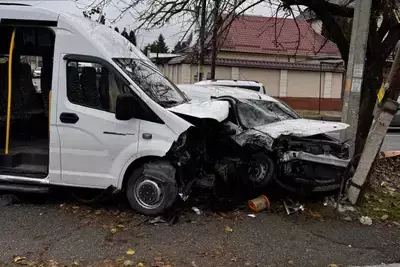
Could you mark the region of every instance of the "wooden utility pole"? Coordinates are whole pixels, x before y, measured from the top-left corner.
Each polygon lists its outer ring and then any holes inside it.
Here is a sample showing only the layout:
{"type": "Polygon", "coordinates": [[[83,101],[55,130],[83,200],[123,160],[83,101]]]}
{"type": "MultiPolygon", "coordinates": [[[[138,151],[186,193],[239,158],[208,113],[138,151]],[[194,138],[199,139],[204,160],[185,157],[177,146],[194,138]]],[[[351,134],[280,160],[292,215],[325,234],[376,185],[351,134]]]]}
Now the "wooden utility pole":
{"type": "Polygon", "coordinates": [[[343,141],[350,140],[351,150],[350,149],[351,155],[354,155],[355,147],[355,143],[358,125],[361,90],[363,77],[366,52],[368,39],[372,0],[356,0],[353,23],[349,60],[349,67],[352,69],[348,69],[345,90],[342,119],[346,123],[350,125],[345,131],[344,135],[341,136],[343,141]]]}
{"type": "Polygon", "coordinates": [[[214,22],[213,26],[212,45],[212,50],[211,69],[211,79],[214,80],[215,80],[216,63],[217,53],[217,48],[219,21],[219,10],[220,0],[213,0],[215,1],[214,10],[214,22]]]}
{"type": "Polygon", "coordinates": [[[199,68],[198,79],[200,81],[202,81],[204,77],[204,68],[205,48],[205,36],[206,24],[206,8],[207,0],[203,0],[201,1],[200,24],[200,31],[199,33],[200,49],[199,68]]]}
{"type": "Polygon", "coordinates": [[[382,90],[383,92],[380,97],[378,94],[378,109],[365,144],[365,146],[355,173],[350,183],[349,189],[347,193],[348,199],[354,204],[356,204],[359,198],[360,192],[366,181],[370,172],[372,166],[380,150],[390,124],[394,115],[399,110],[399,103],[396,101],[400,94],[400,51],[397,49],[395,58],[390,71],[387,82],[382,90]]]}

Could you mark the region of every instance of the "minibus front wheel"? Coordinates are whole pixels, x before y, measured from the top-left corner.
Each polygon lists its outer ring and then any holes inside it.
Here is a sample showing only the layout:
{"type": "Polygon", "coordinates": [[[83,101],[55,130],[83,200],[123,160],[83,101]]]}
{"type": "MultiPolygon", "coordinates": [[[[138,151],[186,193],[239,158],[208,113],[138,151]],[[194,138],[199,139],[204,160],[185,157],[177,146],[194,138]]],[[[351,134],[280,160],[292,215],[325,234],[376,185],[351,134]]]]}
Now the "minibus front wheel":
{"type": "Polygon", "coordinates": [[[127,198],[131,207],[136,211],[142,214],[152,216],[160,215],[172,206],[176,200],[178,193],[177,183],[175,178],[176,170],[168,161],[157,161],[143,164],[141,167],[134,170],[129,178],[126,189],[127,198]]]}

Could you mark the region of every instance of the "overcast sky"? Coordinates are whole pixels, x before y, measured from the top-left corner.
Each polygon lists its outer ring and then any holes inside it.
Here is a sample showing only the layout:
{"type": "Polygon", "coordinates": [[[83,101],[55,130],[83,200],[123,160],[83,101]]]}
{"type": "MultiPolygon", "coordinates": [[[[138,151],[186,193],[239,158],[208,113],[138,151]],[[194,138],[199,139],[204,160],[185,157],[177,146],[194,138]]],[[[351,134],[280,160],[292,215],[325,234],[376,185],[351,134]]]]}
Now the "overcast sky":
{"type": "MultiPolygon", "coordinates": [[[[162,29],[156,29],[149,31],[139,31],[137,38],[137,44],[139,47],[143,47],[148,43],[153,42],[161,32],[163,34],[170,49],[181,39],[186,25],[182,25],[182,23],[177,22],[163,27],[162,29]]],[[[70,0],[43,0],[39,1],[33,0],[0,0],[0,1],[15,2],[20,2],[57,11],[61,11],[68,12],[83,16],[82,13],[88,3],[92,3],[97,0],[80,0],[76,1],[70,0]]],[[[138,10],[132,10],[128,12],[114,24],[110,24],[110,20],[113,20],[119,16],[122,5],[117,3],[125,3],[133,0],[110,0],[110,4],[105,8],[104,12],[107,18],[106,25],[116,26],[121,30],[125,27],[128,29],[134,29],[138,26],[138,22],[134,19],[132,14],[137,14],[138,10]]],[[[266,4],[262,4],[248,11],[247,14],[267,16],[274,14],[274,8],[266,4]]]]}

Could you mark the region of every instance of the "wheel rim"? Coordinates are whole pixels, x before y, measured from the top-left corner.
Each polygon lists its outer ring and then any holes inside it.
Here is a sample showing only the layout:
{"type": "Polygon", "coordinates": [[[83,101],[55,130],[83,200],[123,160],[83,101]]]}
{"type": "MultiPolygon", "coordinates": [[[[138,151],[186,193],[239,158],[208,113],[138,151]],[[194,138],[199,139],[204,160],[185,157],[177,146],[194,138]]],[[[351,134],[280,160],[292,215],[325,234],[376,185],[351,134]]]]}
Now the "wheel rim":
{"type": "Polygon", "coordinates": [[[257,161],[259,162],[254,162],[251,166],[249,172],[249,177],[250,181],[254,183],[258,183],[262,182],[266,175],[267,175],[269,167],[268,166],[265,162],[257,161]]]}
{"type": "Polygon", "coordinates": [[[146,177],[138,180],[135,185],[134,190],[134,195],[135,199],[139,205],[146,209],[155,209],[159,207],[162,203],[164,199],[163,186],[160,186],[157,182],[146,177]]]}

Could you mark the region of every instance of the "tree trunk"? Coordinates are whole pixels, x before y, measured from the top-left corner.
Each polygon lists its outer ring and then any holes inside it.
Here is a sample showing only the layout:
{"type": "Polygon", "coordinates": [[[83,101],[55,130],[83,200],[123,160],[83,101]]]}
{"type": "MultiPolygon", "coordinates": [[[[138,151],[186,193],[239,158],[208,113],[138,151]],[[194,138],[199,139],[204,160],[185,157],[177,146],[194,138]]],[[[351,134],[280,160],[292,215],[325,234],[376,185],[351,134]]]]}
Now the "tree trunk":
{"type": "Polygon", "coordinates": [[[212,44],[212,50],[211,69],[211,80],[215,80],[216,79],[215,75],[216,69],[217,49],[218,30],[219,24],[219,10],[220,0],[214,0],[215,4],[213,12],[214,12],[214,23],[213,27],[212,44]]]}
{"type": "Polygon", "coordinates": [[[207,0],[202,0],[201,3],[201,12],[200,17],[201,15],[200,24],[200,30],[199,37],[200,47],[199,66],[199,70],[198,81],[202,81],[204,78],[204,72],[205,52],[205,44],[206,16],[206,10],[207,0]]]}
{"type": "Polygon", "coordinates": [[[359,114],[358,129],[356,139],[355,152],[354,154],[356,158],[355,163],[357,166],[358,162],[359,156],[362,152],[372,123],[374,118],[374,114],[373,114],[377,98],[377,93],[382,84],[383,80],[383,76],[382,71],[383,65],[375,61],[371,60],[367,60],[364,73],[361,97],[359,114]]]}

